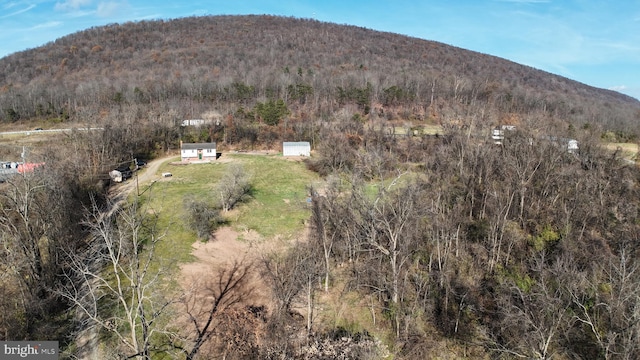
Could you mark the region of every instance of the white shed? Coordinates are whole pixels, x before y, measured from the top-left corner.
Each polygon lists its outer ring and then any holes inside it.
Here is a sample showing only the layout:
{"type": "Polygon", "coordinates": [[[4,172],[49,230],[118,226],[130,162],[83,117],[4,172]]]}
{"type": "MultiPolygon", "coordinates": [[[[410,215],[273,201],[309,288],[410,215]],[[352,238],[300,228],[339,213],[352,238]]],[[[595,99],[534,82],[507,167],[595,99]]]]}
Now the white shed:
{"type": "Polygon", "coordinates": [[[310,142],[283,142],[283,156],[310,156],[310,142]]]}
{"type": "Polygon", "coordinates": [[[567,144],[567,148],[568,152],[573,153],[575,153],[579,150],[578,141],[574,139],[568,139],[567,144]]]}
{"type": "Polygon", "coordinates": [[[183,162],[188,161],[197,161],[216,160],[216,142],[210,143],[181,143],[181,159],[183,162]]]}

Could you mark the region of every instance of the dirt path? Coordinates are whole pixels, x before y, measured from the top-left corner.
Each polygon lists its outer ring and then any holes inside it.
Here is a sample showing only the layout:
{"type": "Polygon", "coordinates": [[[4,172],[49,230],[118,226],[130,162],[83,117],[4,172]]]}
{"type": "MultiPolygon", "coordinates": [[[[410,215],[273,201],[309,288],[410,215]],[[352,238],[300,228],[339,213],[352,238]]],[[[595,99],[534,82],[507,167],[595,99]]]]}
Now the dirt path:
{"type": "Polygon", "coordinates": [[[217,265],[238,261],[243,259],[250,260],[254,259],[260,254],[259,247],[260,236],[254,232],[247,232],[239,241],[240,234],[227,226],[217,230],[211,240],[207,242],[198,241],[193,244],[193,253],[197,261],[181,265],[181,275],[187,277],[198,274],[207,265],[213,264],[217,265]]]}
{"type": "MultiPolygon", "coordinates": [[[[238,233],[230,227],[226,226],[217,230],[211,240],[206,242],[198,241],[192,245],[192,254],[196,259],[192,262],[180,265],[179,283],[186,291],[193,283],[212,274],[212,270],[232,264],[236,262],[246,264],[252,263],[255,269],[257,268],[262,256],[267,254],[269,250],[260,235],[253,231],[238,233]]],[[[262,305],[269,301],[269,290],[267,286],[256,279],[251,284],[255,290],[251,300],[262,305]]]]}

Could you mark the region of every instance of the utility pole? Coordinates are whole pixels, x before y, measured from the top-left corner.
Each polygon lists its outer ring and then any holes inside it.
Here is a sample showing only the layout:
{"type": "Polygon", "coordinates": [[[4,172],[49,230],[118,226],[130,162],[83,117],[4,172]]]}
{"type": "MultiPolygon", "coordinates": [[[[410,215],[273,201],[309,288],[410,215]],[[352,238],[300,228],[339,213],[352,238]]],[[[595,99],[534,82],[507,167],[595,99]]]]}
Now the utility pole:
{"type": "MultiPolygon", "coordinates": [[[[23,178],[26,178],[26,173],[27,173],[25,165],[26,163],[26,148],[24,145],[22,148],[21,158],[22,160],[22,174],[23,178]]],[[[18,165],[17,167],[18,173],[19,171],[20,165],[18,165]]]]}
{"type": "Polygon", "coordinates": [[[137,195],[140,196],[139,188],[138,175],[138,165],[137,158],[133,158],[133,162],[135,167],[135,171],[136,185],[137,195]]]}

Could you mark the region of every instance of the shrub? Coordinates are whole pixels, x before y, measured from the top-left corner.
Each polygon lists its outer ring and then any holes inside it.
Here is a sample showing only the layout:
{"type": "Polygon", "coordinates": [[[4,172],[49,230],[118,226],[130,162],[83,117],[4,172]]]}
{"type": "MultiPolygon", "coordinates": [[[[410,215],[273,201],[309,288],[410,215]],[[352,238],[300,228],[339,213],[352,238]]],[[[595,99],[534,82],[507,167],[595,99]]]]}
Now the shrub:
{"type": "Polygon", "coordinates": [[[196,231],[198,237],[207,241],[212,232],[225,222],[225,221],[220,212],[220,208],[213,205],[207,201],[194,199],[189,199],[185,201],[185,206],[189,214],[189,225],[192,230],[196,231]]]}

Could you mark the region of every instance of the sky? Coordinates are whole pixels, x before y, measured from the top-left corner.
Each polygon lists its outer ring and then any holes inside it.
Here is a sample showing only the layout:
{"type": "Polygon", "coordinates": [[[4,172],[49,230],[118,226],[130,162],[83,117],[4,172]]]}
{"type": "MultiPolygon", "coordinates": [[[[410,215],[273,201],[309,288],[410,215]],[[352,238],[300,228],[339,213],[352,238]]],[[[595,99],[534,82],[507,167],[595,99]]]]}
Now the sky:
{"type": "Polygon", "coordinates": [[[210,1],[142,0],[0,0],[0,58],[15,52],[40,46],[66,35],[92,27],[133,21],[176,18],[199,15],[221,15],[264,14],[316,19],[320,21],[359,26],[443,43],[503,58],[575,80],[596,87],[614,90],[640,99],[640,0],[296,0],[214,0],[210,1]]]}

